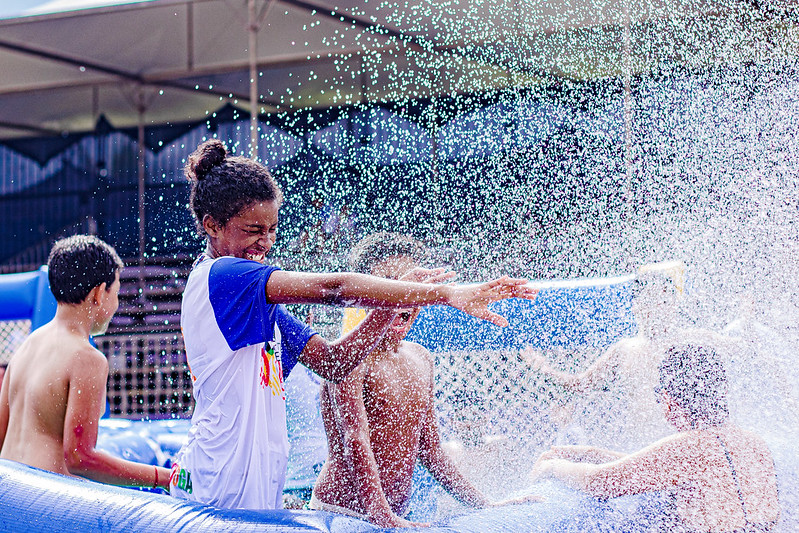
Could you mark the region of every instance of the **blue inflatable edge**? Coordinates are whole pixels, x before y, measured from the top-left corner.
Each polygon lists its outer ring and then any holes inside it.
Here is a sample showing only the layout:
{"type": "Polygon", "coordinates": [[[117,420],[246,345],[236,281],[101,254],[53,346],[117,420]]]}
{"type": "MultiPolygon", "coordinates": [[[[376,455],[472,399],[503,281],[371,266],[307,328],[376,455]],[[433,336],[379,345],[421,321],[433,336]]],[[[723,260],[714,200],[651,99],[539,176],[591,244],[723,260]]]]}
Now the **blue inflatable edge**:
{"type": "Polygon", "coordinates": [[[46,265],[41,268],[35,271],[0,275],[0,320],[6,321],[17,320],[31,320],[31,332],[51,320],[55,315],[57,303],[50,289],[46,265]]]}
{"type": "MultiPolygon", "coordinates": [[[[54,530],[83,532],[142,533],[154,531],[169,533],[205,531],[222,532],[308,532],[349,533],[383,531],[368,522],[329,512],[273,510],[269,511],[227,510],[176,499],[166,495],[128,490],[52,473],[5,460],[0,460],[0,532],[50,532],[54,530]]],[[[661,507],[662,495],[655,493],[604,502],[552,482],[535,486],[543,501],[510,507],[479,509],[452,516],[430,528],[409,528],[400,531],[438,533],[480,533],[494,531],[534,532],[541,531],[629,531],[652,524],[652,519],[661,507]]]]}

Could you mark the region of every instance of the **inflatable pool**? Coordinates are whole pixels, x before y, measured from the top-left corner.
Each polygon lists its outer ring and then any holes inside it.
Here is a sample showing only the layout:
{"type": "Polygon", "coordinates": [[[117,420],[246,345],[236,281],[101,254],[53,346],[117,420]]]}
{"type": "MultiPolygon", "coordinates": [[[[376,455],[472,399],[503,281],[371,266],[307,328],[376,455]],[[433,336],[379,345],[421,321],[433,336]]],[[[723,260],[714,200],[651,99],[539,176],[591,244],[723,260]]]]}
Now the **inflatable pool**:
{"type": "MultiPolygon", "coordinates": [[[[175,499],[169,496],[100,485],[92,482],[51,473],[0,459],[0,532],[36,531],[95,531],[127,533],[214,531],[219,532],[355,532],[380,530],[365,522],[332,513],[309,511],[258,511],[224,510],[175,499]]],[[[443,532],[475,532],[506,531],[521,532],[564,531],[632,531],[642,524],[651,524],[651,519],[659,504],[659,495],[638,496],[602,502],[549,482],[535,488],[545,498],[543,502],[512,507],[480,510],[452,517],[441,523],[418,531],[443,532]]]]}
{"type": "MultiPolygon", "coordinates": [[[[0,459],[0,532],[94,531],[142,533],[154,531],[169,532],[354,532],[379,530],[366,522],[330,513],[311,511],[257,511],[223,510],[209,506],[177,500],[167,495],[107,486],[36,469],[0,459]]],[[[664,495],[655,493],[601,501],[553,482],[543,482],[531,487],[529,491],[542,496],[543,501],[518,506],[468,511],[445,519],[419,531],[477,533],[504,532],[643,532],[657,529],[659,512],[664,502],[664,495]]],[[[770,443],[778,468],[783,513],[778,531],[793,532],[799,525],[795,495],[799,469],[799,462],[788,442],[770,443]]],[[[164,434],[170,434],[176,427],[186,427],[182,422],[170,427],[168,422],[135,422],[124,428],[115,428],[105,442],[129,440],[129,455],[141,460],[141,441],[152,440],[145,447],[157,446],[159,429],[165,429],[164,434]]]]}

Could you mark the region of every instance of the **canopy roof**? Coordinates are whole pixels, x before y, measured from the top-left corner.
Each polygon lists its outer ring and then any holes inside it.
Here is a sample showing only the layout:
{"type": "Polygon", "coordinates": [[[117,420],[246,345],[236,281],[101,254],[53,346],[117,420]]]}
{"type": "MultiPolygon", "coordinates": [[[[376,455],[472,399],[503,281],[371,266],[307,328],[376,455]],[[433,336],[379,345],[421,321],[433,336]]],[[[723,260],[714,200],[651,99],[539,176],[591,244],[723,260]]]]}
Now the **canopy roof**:
{"type": "Polygon", "coordinates": [[[676,63],[691,69],[786,58],[796,53],[794,0],[779,4],[735,2],[731,0],[659,0],[630,3],[619,0],[552,2],[548,0],[489,0],[482,2],[431,0],[408,2],[350,0],[249,0],[208,0],[156,0],[0,20],[0,142],[90,132],[97,127],[134,128],[142,121],[146,126],[178,125],[206,120],[221,108],[257,109],[260,114],[361,103],[384,103],[605,78],[624,78],[676,63]],[[256,67],[256,90],[250,88],[250,65],[256,67]],[[257,46],[251,48],[249,28],[257,28],[257,46]]]}

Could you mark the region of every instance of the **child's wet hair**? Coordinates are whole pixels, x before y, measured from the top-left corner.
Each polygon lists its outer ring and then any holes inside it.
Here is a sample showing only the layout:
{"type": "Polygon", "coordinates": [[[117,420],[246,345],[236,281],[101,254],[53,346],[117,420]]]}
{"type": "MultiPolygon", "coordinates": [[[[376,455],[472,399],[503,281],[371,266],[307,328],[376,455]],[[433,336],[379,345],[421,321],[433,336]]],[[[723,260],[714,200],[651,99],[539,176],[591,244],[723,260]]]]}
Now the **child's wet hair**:
{"type": "Polygon", "coordinates": [[[672,347],[668,350],[659,367],[659,389],[664,391],[675,400],[678,405],[687,411],[692,426],[702,423],[715,426],[726,422],[729,416],[727,400],[728,383],[724,365],[718,354],[711,348],[695,345],[681,345],[672,347]]]}
{"type": "Polygon", "coordinates": [[[51,290],[58,303],[78,304],[84,301],[92,289],[106,282],[106,291],[110,289],[116,278],[116,273],[123,268],[124,264],[113,247],[96,237],[88,235],[75,235],[56,242],[51,249],[48,260],[48,277],[51,290]]]}
{"type": "Polygon", "coordinates": [[[362,239],[353,247],[349,259],[350,267],[354,272],[370,273],[376,264],[388,258],[399,256],[407,256],[420,263],[426,252],[425,247],[421,242],[411,237],[391,232],[379,232],[367,236],[362,239]]]}
{"type": "Polygon", "coordinates": [[[184,171],[191,185],[190,206],[200,236],[206,234],[203,224],[204,217],[208,215],[222,226],[249,206],[257,202],[282,201],[281,189],[266,167],[250,158],[229,155],[224,144],[216,138],[203,143],[190,155],[184,171]]]}

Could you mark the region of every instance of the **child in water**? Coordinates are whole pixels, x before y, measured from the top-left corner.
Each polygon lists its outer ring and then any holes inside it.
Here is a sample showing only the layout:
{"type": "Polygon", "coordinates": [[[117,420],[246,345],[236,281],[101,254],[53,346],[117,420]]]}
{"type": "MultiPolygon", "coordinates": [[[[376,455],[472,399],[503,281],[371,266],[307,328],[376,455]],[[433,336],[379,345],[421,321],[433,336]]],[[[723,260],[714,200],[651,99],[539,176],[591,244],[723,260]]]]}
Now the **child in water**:
{"type": "Polygon", "coordinates": [[[727,378],[721,358],[711,349],[697,345],[680,345],[668,350],[659,366],[659,384],[652,393],[657,397],[666,419],[678,432],[630,454],[588,446],[560,446],[543,453],[531,471],[533,480],[549,477],[559,479],[571,486],[602,499],[653,491],[669,491],[672,497],[664,515],[661,530],[692,532],[770,532],[776,525],[780,515],[775,467],[771,453],[763,439],[730,423],[727,401],[727,378]]]}
{"type": "MultiPolygon", "coordinates": [[[[412,490],[412,476],[417,460],[458,500],[472,507],[495,506],[460,473],[442,448],[434,406],[433,355],[422,346],[404,340],[419,312],[416,308],[406,310],[394,319],[390,328],[371,353],[352,373],[339,383],[323,382],[321,397],[323,418],[328,439],[328,457],[316,483],[310,503],[312,509],[332,511],[368,520],[381,527],[404,527],[426,525],[411,522],[405,518],[412,490]]],[[[417,267],[424,248],[418,241],[398,234],[382,232],[363,238],[352,251],[350,261],[354,270],[395,280],[417,267]]],[[[530,499],[506,503],[524,503],[530,499]]]]}
{"type": "Polygon", "coordinates": [[[327,380],[342,381],[373,349],[394,319],[397,309],[435,304],[449,305],[502,326],[507,320],[487,309],[490,303],[511,297],[534,298],[535,291],[525,286],[526,280],[503,278],[476,285],[439,284],[452,276],[443,269],[415,269],[403,278],[431,283],[396,281],[355,273],[318,274],[283,271],[263,263],[275,241],[282,195],[279,187],[265,167],[249,158],[230,156],[221,141],[211,140],[200,145],[190,158],[185,171],[191,183],[190,205],[200,233],[206,237],[207,249],[197,260],[188,279],[182,302],[181,321],[196,403],[188,440],[175,459],[170,487],[175,496],[225,508],[268,509],[281,508],[288,450],[283,382],[298,361],[327,380]],[[282,303],[314,303],[377,308],[354,331],[330,343],[287,312],[282,303]]]}
{"type": "Polygon", "coordinates": [[[78,235],[55,242],[48,260],[49,284],[57,302],[56,318],[30,334],[10,360],[0,393],[0,457],[61,474],[82,476],[96,481],[118,485],[167,488],[170,472],[165,468],[128,461],[95,449],[100,418],[105,409],[108,363],[104,355],[91,345],[89,336],[104,333],[118,306],[119,274],[124,265],[113,248],[96,237],[78,235]]]}

